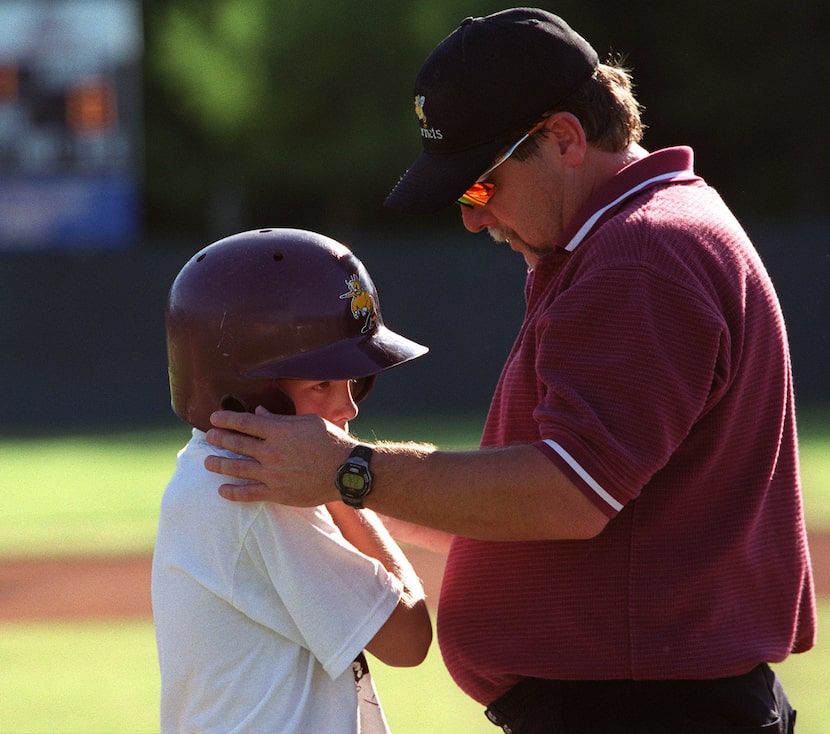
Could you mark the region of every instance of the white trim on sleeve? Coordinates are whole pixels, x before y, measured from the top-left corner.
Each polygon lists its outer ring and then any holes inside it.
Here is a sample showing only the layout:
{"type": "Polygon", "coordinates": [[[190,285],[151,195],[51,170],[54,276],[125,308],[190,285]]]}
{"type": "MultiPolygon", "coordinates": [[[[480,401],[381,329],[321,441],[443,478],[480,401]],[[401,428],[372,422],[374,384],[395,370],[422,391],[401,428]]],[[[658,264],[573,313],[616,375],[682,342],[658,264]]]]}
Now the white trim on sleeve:
{"type": "Polygon", "coordinates": [[[556,442],[551,439],[545,439],[543,442],[559,455],[571,468],[591,489],[596,495],[617,512],[623,510],[623,505],[619,502],[598,484],[564,448],[556,442]]]}

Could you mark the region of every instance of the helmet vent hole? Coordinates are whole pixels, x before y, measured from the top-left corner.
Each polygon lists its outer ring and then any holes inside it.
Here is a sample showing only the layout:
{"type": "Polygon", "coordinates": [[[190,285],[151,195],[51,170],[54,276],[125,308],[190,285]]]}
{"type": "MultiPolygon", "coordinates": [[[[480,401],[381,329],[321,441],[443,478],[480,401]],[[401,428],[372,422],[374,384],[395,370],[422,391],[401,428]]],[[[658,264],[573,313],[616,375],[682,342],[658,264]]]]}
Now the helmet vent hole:
{"type": "Polygon", "coordinates": [[[197,262],[201,262],[205,259],[206,255],[206,253],[201,253],[203,254],[198,255],[196,259],[197,262]]]}
{"type": "Polygon", "coordinates": [[[283,254],[278,252],[273,254],[273,260],[276,262],[281,262],[283,259],[283,254]]]}

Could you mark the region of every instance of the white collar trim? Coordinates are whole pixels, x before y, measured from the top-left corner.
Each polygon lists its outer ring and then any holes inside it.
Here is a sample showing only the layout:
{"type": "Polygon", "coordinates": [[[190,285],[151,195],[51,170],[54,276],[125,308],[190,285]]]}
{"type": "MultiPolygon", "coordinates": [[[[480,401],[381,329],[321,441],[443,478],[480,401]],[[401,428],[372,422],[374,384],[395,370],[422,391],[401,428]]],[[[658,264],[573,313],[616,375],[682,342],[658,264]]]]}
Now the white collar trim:
{"type": "Polygon", "coordinates": [[[584,223],[564,249],[568,251],[573,251],[579,246],[603,214],[626,199],[644,189],[658,182],[691,180],[698,178],[694,172],[687,170],[682,170],[659,175],[641,182],[629,190],[598,210],[590,217],[584,223]]]}

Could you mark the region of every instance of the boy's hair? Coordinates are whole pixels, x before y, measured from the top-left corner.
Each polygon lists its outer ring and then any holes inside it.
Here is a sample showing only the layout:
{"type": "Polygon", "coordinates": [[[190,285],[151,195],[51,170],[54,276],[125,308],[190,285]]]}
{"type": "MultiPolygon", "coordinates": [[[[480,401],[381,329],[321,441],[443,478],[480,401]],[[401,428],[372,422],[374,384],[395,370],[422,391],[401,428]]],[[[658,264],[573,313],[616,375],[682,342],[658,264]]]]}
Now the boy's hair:
{"type": "Polygon", "coordinates": [[[264,229],[240,233],[215,242],[194,255],[184,266],[170,288],[165,315],[171,403],[174,411],[185,422],[203,431],[210,429],[209,415],[220,408],[251,412],[260,404],[272,412],[294,413],[293,404],[277,385],[278,379],[358,380],[354,397],[357,402],[366,396],[377,373],[423,355],[428,349],[390,330],[383,324],[376,289],[361,261],[344,245],[320,234],[297,229],[264,229]]]}

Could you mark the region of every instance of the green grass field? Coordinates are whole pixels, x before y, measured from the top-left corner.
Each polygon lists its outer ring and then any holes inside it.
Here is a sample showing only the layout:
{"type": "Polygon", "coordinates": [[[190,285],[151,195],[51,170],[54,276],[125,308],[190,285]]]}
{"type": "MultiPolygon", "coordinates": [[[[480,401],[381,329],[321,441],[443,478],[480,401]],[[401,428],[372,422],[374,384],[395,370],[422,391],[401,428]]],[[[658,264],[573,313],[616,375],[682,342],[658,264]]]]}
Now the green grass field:
{"type": "MultiPolygon", "coordinates": [[[[159,500],[179,449],[188,438],[186,428],[125,434],[0,441],[0,556],[101,554],[149,551],[152,546],[159,500]]],[[[106,623],[0,623],[0,734],[147,734],[158,731],[158,678],[152,625],[149,620],[106,623]]],[[[375,662],[372,667],[392,729],[397,734],[440,732],[495,732],[476,705],[455,689],[434,646],[425,665],[409,670],[392,669],[375,662]]],[[[799,711],[799,734],[824,734],[830,717],[830,645],[820,637],[818,647],[808,655],[793,656],[777,669],[799,711]]],[[[830,529],[830,417],[812,414],[802,423],[801,444],[806,513],[811,530],[830,529]]],[[[353,430],[368,438],[429,440],[446,447],[466,448],[477,444],[477,420],[446,426],[427,421],[356,423],[353,430]]],[[[820,603],[820,628],[830,625],[830,598],[820,603]]]]}
{"type": "MultiPolygon", "coordinates": [[[[150,734],[158,731],[158,702],[159,688],[152,623],[129,621],[116,623],[0,624],[0,733],[5,734],[150,734]]],[[[456,689],[442,663],[437,648],[433,647],[425,664],[415,669],[393,669],[372,661],[372,669],[393,734],[493,734],[497,730],[485,720],[480,708],[456,689]]],[[[798,734],[825,734],[830,716],[830,689],[827,672],[830,661],[830,645],[825,644],[806,655],[794,656],[776,668],[799,712],[798,734]]],[[[825,630],[830,623],[830,599],[820,604],[820,624],[825,630]]]]}

